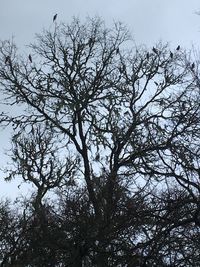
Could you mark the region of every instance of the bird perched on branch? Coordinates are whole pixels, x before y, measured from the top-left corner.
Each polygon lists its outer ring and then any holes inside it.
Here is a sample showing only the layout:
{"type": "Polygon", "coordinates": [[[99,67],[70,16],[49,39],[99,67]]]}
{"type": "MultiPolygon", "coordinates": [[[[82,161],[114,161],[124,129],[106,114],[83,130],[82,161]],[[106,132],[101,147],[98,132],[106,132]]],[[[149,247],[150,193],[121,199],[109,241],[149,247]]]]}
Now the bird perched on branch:
{"type": "Polygon", "coordinates": [[[5,60],[5,64],[7,64],[10,60],[10,56],[6,56],[5,60]]]}
{"type": "Polygon", "coordinates": [[[193,70],[195,66],[195,65],[194,61],[191,66],[192,71],[193,70]]]}
{"type": "Polygon", "coordinates": [[[95,39],[94,41],[94,38],[90,37],[88,43],[89,47],[91,47],[94,43],[95,39]]]}
{"type": "Polygon", "coordinates": [[[116,54],[119,54],[119,48],[116,49],[116,54]]]}
{"type": "Polygon", "coordinates": [[[158,50],[154,47],[153,46],[152,51],[157,54],[158,54],[158,50]]]}
{"type": "Polygon", "coordinates": [[[173,54],[170,50],[170,54],[171,60],[173,58],[173,54]]]}
{"type": "Polygon", "coordinates": [[[53,17],[53,21],[54,23],[57,17],[57,14],[56,13],[53,17]]]}
{"type": "Polygon", "coordinates": [[[178,52],[180,49],[180,45],[178,45],[176,49],[178,52]]]}
{"type": "Polygon", "coordinates": [[[28,57],[30,62],[32,63],[32,58],[30,54],[29,55],[28,57]]]}

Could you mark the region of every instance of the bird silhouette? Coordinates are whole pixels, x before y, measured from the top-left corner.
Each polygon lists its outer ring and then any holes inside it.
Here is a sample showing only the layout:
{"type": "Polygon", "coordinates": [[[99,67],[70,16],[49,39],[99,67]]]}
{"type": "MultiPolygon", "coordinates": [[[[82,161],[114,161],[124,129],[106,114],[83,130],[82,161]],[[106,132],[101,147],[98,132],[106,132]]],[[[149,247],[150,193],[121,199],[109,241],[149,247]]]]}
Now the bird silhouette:
{"type": "Polygon", "coordinates": [[[10,56],[6,56],[5,60],[5,64],[7,64],[10,60],[10,56]]]}
{"type": "Polygon", "coordinates": [[[192,71],[193,70],[195,66],[195,65],[194,61],[191,66],[192,71]]]}
{"type": "Polygon", "coordinates": [[[170,57],[173,58],[173,54],[170,50],[170,57]]]}
{"type": "Polygon", "coordinates": [[[32,63],[32,58],[30,54],[29,55],[28,57],[30,62],[32,63]]]}
{"type": "Polygon", "coordinates": [[[119,54],[119,48],[116,49],[116,54],[119,54]]]}
{"type": "Polygon", "coordinates": [[[186,103],[184,101],[182,104],[182,109],[185,110],[186,108],[186,103]]]}
{"type": "Polygon", "coordinates": [[[57,14],[56,13],[53,17],[53,21],[54,23],[57,17],[57,14]]]}
{"type": "Polygon", "coordinates": [[[158,50],[154,47],[153,46],[152,51],[157,54],[158,54],[158,50]]]}
{"type": "Polygon", "coordinates": [[[94,42],[94,38],[90,37],[92,38],[89,38],[88,44],[90,48],[94,42]]]}
{"type": "Polygon", "coordinates": [[[148,60],[149,58],[149,52],[147,52],[146,57],[148,60]]]}
{"type": "Polygon", "coordinates": [[[178,45],[176,49],[178,52],[180,49],[180,45],[178,45]]]}

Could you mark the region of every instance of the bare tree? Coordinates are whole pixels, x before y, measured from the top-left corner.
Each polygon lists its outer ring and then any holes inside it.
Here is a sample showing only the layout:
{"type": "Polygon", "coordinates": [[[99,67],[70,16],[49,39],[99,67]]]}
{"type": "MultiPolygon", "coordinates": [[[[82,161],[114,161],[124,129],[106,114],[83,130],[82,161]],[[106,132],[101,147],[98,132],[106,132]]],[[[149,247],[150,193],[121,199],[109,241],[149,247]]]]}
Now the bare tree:
{"type": "MultiPolygon", "coordinates": [[[[131,38],[125,26],[118,22],[108,30],[99,18],[89,19],[83,24],[75,18],[70,25],[56,24],[54,31],[45,31],[36,37],[36,42],[30,45],[31,53],[27,56],[20,56],[13,42],[2,42],[0,48],[0,78],[1,90],[5,104],[13,106],[21,106],[19,115],[1,113],[1,126],[12,125],[14,131],[12,141],[12,150],[13,168],[8,171],[7,179],[12,179],[19,175],[27,182],[33,183],[36,189],[35,193],[29,201],[31,208],[28,216],[21,216],[26,231],[19,231],[27,244],[26,248],[19,241],[20,253],[20,266],[71,266],[196,266],[200,263],[198,257],[199,247],[198,243],[200,220],[199,207],[200,191],[199,142],[200,130],[199,105],[200,101],[198,67],[181,48],[170,50],[167,45],[159,44],[149,51],[144,47],[135,47],[131,50],[127,48],[131,38]],[[54,204],[44,196],[51,190],[56,192],[58,203],[54,204]]],[[[7,260],[10,249],[2,255],[2,266],[11,266],[7,260]]]]}

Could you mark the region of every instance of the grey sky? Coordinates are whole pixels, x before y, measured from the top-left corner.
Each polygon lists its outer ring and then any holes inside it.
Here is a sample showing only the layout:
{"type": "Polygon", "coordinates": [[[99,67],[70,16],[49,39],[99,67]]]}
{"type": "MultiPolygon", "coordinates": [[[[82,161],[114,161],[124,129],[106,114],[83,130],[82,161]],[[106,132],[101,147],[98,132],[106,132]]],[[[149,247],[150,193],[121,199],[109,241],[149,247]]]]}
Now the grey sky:
{"type": "Polygon", "coordinates": [[[173,44],[180,43],[184,46],[189,46],[192,42],[195,43],[199,40],[200,30],[200,17],[194,13],[200,9],[200,2],[197,0],[125,0],[103,0],[99,1],[91,0],[75,0],[71,1],[63,0],[31,0],[0,0],[0,27],[1,39],[9,38],[10,36],[14,35],[18,44],[27,44],[34,38],[34,33],[39,32],[44,28],[50,27],[52,23],[52,16],[58,12],[58,20],[69,22],[73,15],[77,15],[83,18],[88,15],[92,16],[97,15],[101,16],[108,24],[115,20],[120,20],[126,23],[132,32],[137,43],[153,44],[160,39],[167,41],[173,44]]]}
{"type": "MultiPolygon", "coordinates": [[[[34,40],[34,34],[41,32],[43,28],[48,28],[52,27],[52,18],[55,13],[58,13],[58,21],[70,22],[73,15],[78,16],[83,19],[87,16],[93,16],[98,15],[104,19],[109,26],[115,20],[123,21],[128,27],[133,35],[134,39],[137,44],[145,44],[150,47],[160,40],[167,42],[174,48],[179,44],[184,47],[189,49],[193,45],[199,48],[200,32],[200,17],[195,14],[200,8],[200,0],[100,0],[48,0],[0,0],[0,40],[8,39],[13,36],[20,49],[25,50],[25,46],[34,40]]],[[[0,181],[1,185],[0,190],[0,196],[16,196],[20,190],[17,188],[18,180],[11,184],[0,181]]],[[[1,155],[0,166],[6,163],[6,159],[2,154],[5,147],[8,142],[8,133],[0,131],[0,157],[1,155]]]]}

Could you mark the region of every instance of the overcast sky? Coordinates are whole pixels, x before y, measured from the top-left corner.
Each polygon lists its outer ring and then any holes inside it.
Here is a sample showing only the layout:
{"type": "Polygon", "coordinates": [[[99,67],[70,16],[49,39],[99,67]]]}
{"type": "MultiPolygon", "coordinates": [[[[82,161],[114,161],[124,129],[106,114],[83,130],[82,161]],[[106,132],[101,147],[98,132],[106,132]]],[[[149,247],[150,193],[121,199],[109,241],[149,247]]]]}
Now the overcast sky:
{"type": "MultiPolygon", "coordinates": [[[[105,0],[42,0],[0,0],[0,40],[8,39],[14,36],[16,43],[22,51],[25,51],[26,45],[33,41],[35,33],[40,33],[43,29],[52,27],[52,18],[54,14],[58,14],[57,20],[62,21],[67,23],[71,21],[72,16],[79,16],[82,20],[87,16],[93,16],[98,15],[104,19],[108,26],[114,21],[120,20],[127,25],[131,32],[137,45],[144,44],[150,47],[154,45],[159,41],[168,42],[172,48],[179,44],[183,47],[189,49],[193,46],[199,49],[200,31],[200,17],[196,14],[200,9],[200,0],[105,0]]],[[[21,191],[17,187],[19,180],[12,183],[4,183],[0,176],[0,196],[10,196],[15,197],[21,191]]],[[[3,151],[7,146],[9,138],[9,132],[0,130],[0,167],[6,163],[6,159],[3,155],[3,151]]],[[[21,189],[23,193],[24,188],[22,185],[21,189]]]]}

